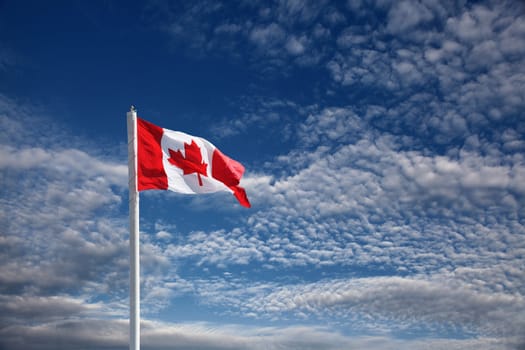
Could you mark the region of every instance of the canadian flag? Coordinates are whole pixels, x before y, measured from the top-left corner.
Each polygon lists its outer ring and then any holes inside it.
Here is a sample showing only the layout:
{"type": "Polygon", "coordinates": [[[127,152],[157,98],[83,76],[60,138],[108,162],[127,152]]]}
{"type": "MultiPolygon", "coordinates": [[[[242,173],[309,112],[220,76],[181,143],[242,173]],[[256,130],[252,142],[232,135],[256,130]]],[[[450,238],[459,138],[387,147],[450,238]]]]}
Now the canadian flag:
{"type": "Polygon", "coordinates": [[[244,189],[238,185],[245,169],[243,165],[220,152],[213,144],[202,138],[193,136],[180,132],[164,129],[137,117],[137,191],[153,189],[169,190],[181,193],[192,194],[208,193],[220,191],[230,191],[244,207],[251,207],[244,189]]]}

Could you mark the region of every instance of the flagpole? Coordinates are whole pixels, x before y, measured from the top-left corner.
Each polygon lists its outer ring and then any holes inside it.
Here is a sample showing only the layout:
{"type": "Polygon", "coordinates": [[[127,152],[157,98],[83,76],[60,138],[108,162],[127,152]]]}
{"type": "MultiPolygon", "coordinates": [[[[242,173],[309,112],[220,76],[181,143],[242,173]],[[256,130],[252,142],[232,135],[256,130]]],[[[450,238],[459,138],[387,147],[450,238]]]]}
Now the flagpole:
{"type": "Polygon", "coordinates": [[[130,219],[129,223],[130,229],[130,320],[130,341],[129,350],[140,350],[140,275],[139,238],[139,196],[137,188],[137,116],[135,107],[131,106],[127,116],[128,150],[129,197],[129,213],[130,219]]]}

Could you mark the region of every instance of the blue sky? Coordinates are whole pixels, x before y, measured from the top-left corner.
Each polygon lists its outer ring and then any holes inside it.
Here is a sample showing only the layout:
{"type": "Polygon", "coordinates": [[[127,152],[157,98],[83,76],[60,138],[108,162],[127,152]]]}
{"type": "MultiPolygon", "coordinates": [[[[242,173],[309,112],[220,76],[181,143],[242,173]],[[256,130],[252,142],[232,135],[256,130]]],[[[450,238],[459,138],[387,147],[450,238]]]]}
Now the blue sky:
{"type": "Polygon", "coordinates": [[[139,116],[162,127],[204,137],[247,167],[243,182],[253,207],[243,209],[229,193],[193,196],[161,191],[141,192],[142,342],[144,349],[338,349],[522,349],[525,345],[525,86],[525,7],[521,1],[266,1],[119,2],[53,1],[0,1],[0,349],[126,349],[128,345],[128,281],[129,275],[126,112],[135,104],[139,116]]]}

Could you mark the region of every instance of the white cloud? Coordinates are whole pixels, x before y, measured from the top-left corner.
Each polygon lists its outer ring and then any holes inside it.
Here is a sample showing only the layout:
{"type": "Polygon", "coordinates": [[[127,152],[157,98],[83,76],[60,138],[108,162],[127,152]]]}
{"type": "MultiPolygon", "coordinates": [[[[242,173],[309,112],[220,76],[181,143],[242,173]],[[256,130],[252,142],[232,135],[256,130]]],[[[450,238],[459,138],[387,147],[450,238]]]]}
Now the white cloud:
{"type": "Polygon", "coordinates": [[[304,37],[299,39],[297,39],[297,38],[293,36],[289,38],[288,39],[285,46],[289,54],[294,55],[298,55],[302,54],[305,50],[305,47],[302,41],[306,40],[305,39],[304,37]]]}
{"type": "MultiPolygon", "coordinates": [[[[501,348],[500,339],[482,337],[475,339],[442,339],[434,337],[422,340],[398,339],[386,335],[352,336],[331,331],[323,327],[301,326],[293,326],[284,328],[243,326],[234,324],[228,325],[220,325],[209,323],[172,324],[155,321],[143,321],[141,339],[143,347],[154,349],[163,349],[167,347],[184,350],[195,349],[225,350],[272,349],[294,350],[305,349],[320,349],[342,350],[355,348],[372,350],[417,349],[424,347],[429,350],[448,349],[469,349],[484,350],[501,348]]],[[[1,344],[13,350],[24,349],[56,349],[57,343],[65,348],[86,347],[125,348],[127,344],[127,320],[108,320],[88,319],[83,321],[74,320],[33,326],[9,327],[0,331],[2,337],[1,344]]]]}
{"type": "Polygon", "coordinates": [[[403,1],[395,2],[388,14],[388,20],[387,31],[394,34],[405,32],[416,27],[422,23],[429,22],[434,18],[433,13],[427,8],[423,2],[415,1],[409,0],[411,1],[403,1]]]}
{"type": "Polygon", "coordinates": [[[9,296],[5,295],[0,295],[0,306],[7,315],[6,317],[12,325],[19,324],[21,320],[28,318],[35,320],[43,320],[48,323],[51,320],[58,320],[69,317],[76,317],[82,315],[86,316],[91,314],[100,313],[102,310],[102,304],[91,304],[85,300],[66,296],[45,296],[13,295],[9,296]]]}
{"type": "Polygon", "coordinates": [[[283,1],[280,1],[278,6],[276,10],[277,15],[280,21],[284,23],[292,23],[296,22],[301,23],[306,23],[308,24],[315,20],[325,5],[326,7],[327,0],[315,1],[285,0],[283,1]]]}
{"type": "Polygon", "coordinates": [[[447,29],[461,40],[468,43],[481,41],[490,38],[494,33],[493,28],[494,22],[498,12],[492,11],[483,5],[474,5],[470,11],[465,11],[460,17],[450,18],[447,22],[447,29]]]}
{"type": "MultiPolygon", "coordinates": [[[[477,132],[489,124],[507,118],[516,118],[523,105],[523,68],[522,56],[509,52],[521,52],[522,11],[508,3],[488,5],[484,4],[462,7],[448,6],[448,12],[433,2],[418,3],[405,1],[394,4],[390,9],[391,29],[396,28],[400,30],[407,26],[407,30],[390,40],[384,36],[386,30],[380,26],[370,28],[367,32],[367,41],[362,42],[362,27],[350,26],[339,32],[338,49],[325,65],[334,81],[350,91],[357,89],[371,89],[370,94],[362,97],[359,104],[365,106],[374,100],[374,92],[386,89],[397,97],[395,104],[401,107],[406,100],[408,108],[417,109],[417,113],[392,107],[390,111],[392,119],[385,114],[377,118],[378,122],[388,123],[389,129],[398,124],[400,132],[409,132],[415,128],[424,131],[423,137],[429,137],[443,145],[477,132]],[[425,103],[425,109],[413,97],[427,92],[432,100],[425,103]],[[404,16],[402,10],[411,8],[410,14],[404,16]],[[506,47],[511,42],[517,43],[507,51],[506,47]],[[403,41],[407,39],[414,40],[418,45],[403,41]],[[432,24],[429,29],[426,21],[431,19],[432,24]],[[438,99],[436,93],[443,97],[438,99]]],[[[494,137],[498,137],[499,127],[494,125],[494,137]]]]}
{"type": "Polygon", "coordinates": [[[255,43],[261,50],[265,50],[276,46],[282,43],[285,37],[285,33],[278,23],[272,23],[266,26],[260,26],[255,28],[251,31],[250,36],[251,41],[255,43]]]}
{"type": "Polygon", "coordinates": [[[30,314],[43,322],[70,317],[86,317],[94,314],[123,315],[118,304],[128,280],[126,259],[127,253],[125,218],[115,215],[122,203],[122,193],[126,185],[127,167],[114,160],[90,154],[82,150],[83,141],[76,139],[59,128],[44,117],[37,117],[35,108],[22,106],[4,97],[4,104],[0,111],[0,119],[3,135],[0,147],[0,168],[4,179],[0,204],[2,215],[3,238],[0,244],[5,251],[0,257],[0,262],[5,268],[0,271],[0,306],[3,322],[10,317],[17,318],[17,322],[26,321],[30,314]],[[111,308],[93,300],[105,299],[111,308]]]}
{"type": "Polygon", "coordinates": [[[218,26],[217,26],[214,31],[218,34],[231,34],[238,33],[242,28],[240,25],[236,24],[222,24],[218,26]]]}
{"type": "MultiPolygon", "coordinates": [[[[223,306],[233,311],[259,318],[284,319],[293,316],[299,318],[305,315],[313,315],[326,322],[341,322],[354,331],[369,333],[384,328],[390,331],[412,329],[423,333],[436,334],[445,333],[452,329],[483,336],[504,339],[519,339],[525,320],[522,316],[525,306],[525,301],[521,295],[477,290],[476,279],[466,281],[447,275],[436,274],[432,277],[419,276],[409,277],[377,277],[322,280],[317,282],[282,285],[274,283],[260,283],[247,280],[194,280],[196,291],[206,304],[223,306]]],[[[465,275],[458,270],[458,276],[465,275]]]]}

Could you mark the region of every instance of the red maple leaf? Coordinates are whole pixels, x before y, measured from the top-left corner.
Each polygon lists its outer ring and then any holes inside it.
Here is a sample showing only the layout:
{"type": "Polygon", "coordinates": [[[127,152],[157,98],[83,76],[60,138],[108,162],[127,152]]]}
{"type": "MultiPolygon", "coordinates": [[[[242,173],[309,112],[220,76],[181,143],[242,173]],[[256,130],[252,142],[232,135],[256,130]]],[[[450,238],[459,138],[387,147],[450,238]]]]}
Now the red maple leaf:
{"type": "Polygon", "coordinates": [[[203,186],[201,175],[207,176],[207,164],[203,162],[200,149],[193,139],[191,144],[184,143],[185,157],[180,150],[174,151],[172,149],[168,149],[170,156],[168,160],[171,164],[183,170],[184,175],[195,173],[197,174],[200,186],[203,186]]]}

